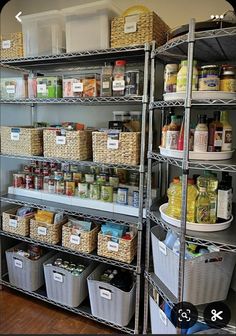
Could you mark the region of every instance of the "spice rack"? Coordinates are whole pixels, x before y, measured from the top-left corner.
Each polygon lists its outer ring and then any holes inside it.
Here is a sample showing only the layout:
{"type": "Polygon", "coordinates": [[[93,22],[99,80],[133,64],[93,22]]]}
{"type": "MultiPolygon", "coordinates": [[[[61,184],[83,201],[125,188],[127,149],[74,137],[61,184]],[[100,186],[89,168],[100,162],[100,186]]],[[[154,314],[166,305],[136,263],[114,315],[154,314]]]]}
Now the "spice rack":
{"type": "MultiPolygon", "coordinates": [[[[185,286],[185,244],[190,241],[208,248],[210,244],[220,251],[227,251],[234,257],[236,250],[236,240],[235,219],[229,228],[220,232],[202,232],[189,230],[187,224],[187,176],[193,170],[199,171],[206,169],[218,172],[236,173],[235,155],[229,160],[218,160],[211,161],[207,159],[193,160],[190,155],[188,144],[189,135],[190,117],[193,109],[215,109],[232,110],[236,108],[235,94],[217,96],[213,92],[211,96],[201,92],[192,92],[192,76],[193,58],[209,64],[231,62],[235,61],[236,53],[236,27],[199,32],[195,32],[195,22],[193,18],[189,25],[189,33],[170,40],[164,45],[156,49],[154,44],[151,56],[151,79],[149,121],[148,170],[147,195],[148,202],[147,215],[146,239],[145,280],[144,313],[144,323],[143,334],[150,332],[149,318],[149,298],[151,314],[152,331],[159,334],[172,333],[180,333],[179,329],[174,326],[152,298],[153,290],[157,292],[157,297],[162,298],[172,310],[176,303],[183,301],[185,286]],[[179,263],[179,268],[175,279],[169,274],[173,281],[177,281],[177,294],[175,295],[159,277],[153,272],[150,240],[152,225],[157,225],[156,229],[171,230],[180,238],[179,263]],[[166,108],[175,108],[184,112],[185,123],[184,138],[184,149],[181,154],[155,150],[153,138],[154,128],[154,117],[157,112],[163,127],[166,108]],[[173,62],[173,59],[188,59],[188,84],[186,93],[176,93],[164,95],[164,100],[155,100],[155,76],[156,62],[173,62]],[[172,166],[177,167],[182,170],[182,213],[179,227],[174,226],[162,217],[160,211],[160,206],[166,202],[166,190],[169,183],[169,177],[172,166]],[[159,199],[153,203],[150,196],[151,186],[151,174],[153,166],[157,166],[158,172],[159,199]]],[[[230,289],[226,303],[231,311],[231,316],[235,315],[236,308],[234,302],[236,293],[230,289]]],[[[235,333],[236,328],[235,321],[232,319],[224,329],[224,332],[235,333]]],[[[198,321],[204,323],[203,312],[206,305],[197,306],[198,312],[198,321]]],[[[230,111],[234,117],[234,111],[230,111]]]]}
{"type": "Polygon", "coordinates": [[[141,249],[143,237],[144,216],[143,216],[145,165],[145,155],[146,119],[148,103],[148,86],[150,55],[150,44],[145,45],[87,51],[81,52],[11,59],[5,59],[1,62],[3,67],[32,72],[39,71],[47,72],[56,71],[61,67],[72,67],[100,65],[105,62],[120,59],[127,59],[134,65],[139,64],[143,67],[144,77],[143,91],[140,96],[86,97],[48,98],[2,99],[0,102],[6,106],[24,105],[30,108],[30,114],[31,124],[38,121],[39,112],[36,107],[45,105],[50,109],[59,104],[68,105],[112,106],[117,105],[142,106],[141,137],[140,164],[136,165],[81,161],[33,156],[1,154],[1,160],[5,162],[12,160],[50,162],[67,163],[79,165],[86,167],[91,166],[113,168],[122,168],[139,172],[139,207],[133,215],[129,212],[114,205],[108,212],[104,206],[97,209],[87,200],[80,200],[87,204],[68,204],[62,203],[51,197],[46,199],[42,196],[36,198],[30,194],[16,195],[11,188],[7,194],[1,194],[2,204],[4,208],[10,205],[27,205],[39,209],[45,209],[64,212],[64,214],[78,216],[99,222],[108,221],[112,223],[128,226],[137,229],[137,254],[134,260],[130,263],[123,262],[99,255],[95,252],[87,253],[72,250],[60,244],[50,244],[30,237],[26,237],[0,230],[0,240],[1,252],[0,259],[4,259],[6,247],[11,247],[16,241],[31,243],[57,251],[64,252],[90,260],[123,268],[132,271],[136,277],[135,300],[135,313],[128,326],[121,326],[93,315],[88,301],[76,308],[69,307],[58,303],[48,298],[45,291],[39,290],[34,292],[30,291],[25,291],[10,284],[4,264],[0,264],[0,284],[25,293],[33,297],[85,317],[107,325],[129,334],[136,334],[140,333],[141,319],[139,313],[140,309],[141,281],[141,249]]]}

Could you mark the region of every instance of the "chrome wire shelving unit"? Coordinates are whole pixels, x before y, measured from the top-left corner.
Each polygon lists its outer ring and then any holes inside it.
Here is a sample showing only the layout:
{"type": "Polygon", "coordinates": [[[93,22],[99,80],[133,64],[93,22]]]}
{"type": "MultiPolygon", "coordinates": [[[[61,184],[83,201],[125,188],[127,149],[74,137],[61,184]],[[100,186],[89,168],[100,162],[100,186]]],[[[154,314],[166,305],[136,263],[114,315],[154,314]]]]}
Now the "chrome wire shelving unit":
{"type": "MultiPolygon", "coordinates": [[[[164,45],[158,48],[153,47],[151,55],[151,80],[149,118],[148,170],[147,193],[147,214],[146,237],[144,313],[144,321],[143,334],[147,334],[150,330],[149,317],[149,299],[154,288],[171,309],[177,303],[183,301],[184,285],[185,253],[185,243],[191,241],[206,247],[210,245],[218,249],[232,253],[236,253],[236,238],[235,219],[230,228],[223,231],[217,232],[203,232],[191,231],[186,229],[187,187],[187,177],[191,170],[211,170],[219,172],[227,172],[236,174],[236,161],[235,154],[231,160],[219,161],[201,161],[189,159],[189,146],[188,142],[189,136],[190,115],[192,109],[213,109],[236,110],[236,99],[204,99],[200,101],[192,99],[192,94],[191,90],[193,59],[210,64],[219,63],[231,63],[235,61],[236,57],[236,27],[230,28],[225,28],[209,31],[195,32],[195,22],[192,18],[189,25],[189,33],[171,40],[164,45]],[[150,241],[151,229],[152,225],[157,225],[166,231],[170,229],[174,231],[180,239],[179,267],[178,282],[178,295],[174,296],[172,292],[166,286],[153,271],[153,267],[151,255],[151,245],[150,241]],[[182,159],[164,156],[154,147],[153,137],[154,119],[154,111],[159,112],[161,121],[163,126],[165,111],[173,107],[179,111],[184,111],[184,150],[182,159]],[[184,100],[175,100],[171,101],[155,100],[155,77],[156,61],[160,60],[165,63],[168,61],[173,63],[173,59],[188,59],[188,71],[187,90],[184,100]],[[163,220],[159,211],[159,207],[163,202],[165,197],[169,174],[172,166],[182,169],[182,207],[181,224],[180,228],[175,227],[163,220]],[[151,174],[153,166],[157,166],[159,175],[158,181],[159,189],[159,198],[152,203],[150,196],[151,184],[151,174]]],[[[235,292],[230,289],[226,303],[231,311],[232,318],[229,323],[223,330],[228,333],[236,333],[236,323],[235,319],[236,309],[235,292]]],[[[205,306],[197,306],[199,315],[197,320],[204,323],[203,313],[205,306]]],[[[176,333],[180,332],[176,327],[176,333]]]]}
{"type": "Polygon", "coordinates": [[[32,125],[37,119],[37,113],[36,108],[38,104],[66,104],[89,105],[99,106],[100,105],[126,105],[141,106],[142,110],[140,164],[135,166],[121,164],[103,163],[84,161],[67,160],[54,158],[36,157],[27,157],[19,155],[13,155],[1,154],[1,160],[16,160],[67,163],[83,166],[91,166],[111,168],[121,168],[139,172],[139,204],[138,217],[133,216],[58,203],[51,201],[46,201],[30,197],[19,196],[12,194],[5,194],[1,195],[1,203],[5,207],[11,204],[18,205],[27,205],[39,209],[58,210],[63,212],[68,215],[72,215],[101,222],[108,221],[117,224],[133,227],[137,229],[137,255],[132,263],[128,264],[99,256],[95,252],[90,254],[80,253],[67,249],[59,245],[53,245],[34,240],[28,237],[24,237],[8,233],[0,230],[0,250],[2,259],[4,252],[2,248],[4,241],[23,241],[40,245],[50,249],[68,253],[102,263],[109,264],[129,270],[134,273],[136,281],[135,313],[129,325],[124,327],[97,318],[92,315],[88,302],[85,306],[82,305],[77,308],[71,308],[57,303],[48,299],[45,290],[34,292],[26,292],[10,284],[7,274],[4,273],[0,262],[0,284],[25,293],[29,295],[75,313],[89,318],[115,328],[129,334],[139,334],[142,321],[140,314],[141,290],[141,251],[145,221],[143,214],[145,174],[147,170],[145,164],[145,146],[147,110],[149,105],[148,90],[148,86],[150,59],[150,44],[140,46],[124,47],[64,54],[2,60],[1,65],[3,68],[30,72],[35,73],[43,70],[43,73],[54,71],[61,68],[82,66],[83,68],[87,67],[100,66],[105,62],[123,58],[136,65],[138,63],[142,65],[144,73],[144,84],[142,96],[125,97],[103,97],[81,98],[37,99],[21,99],[1,100],[0,103],[16,105],[19,104],[29,104],[31,108],[31,117],[32,125]]]}

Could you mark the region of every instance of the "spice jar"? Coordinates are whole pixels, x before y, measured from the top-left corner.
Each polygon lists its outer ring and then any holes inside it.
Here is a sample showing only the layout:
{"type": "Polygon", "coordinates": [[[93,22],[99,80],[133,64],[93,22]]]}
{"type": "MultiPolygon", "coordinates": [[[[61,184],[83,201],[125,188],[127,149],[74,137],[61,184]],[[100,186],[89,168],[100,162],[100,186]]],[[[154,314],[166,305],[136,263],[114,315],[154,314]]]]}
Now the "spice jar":
{"type": "Polygon", "coordinates": [[[219,89],[220,80],[219,75],[219,66],[215,65],[207,65],[201,67],[199,78],[199,91],[218,91],[219,89]]]}
{"type": "Polygon", "coordinates": [[[233,92],[235,92],[236,90],[236,83],[235,72],[235,68],[232,66],[226,65],[222,67],[222,70],[220,78],[220,91],[233,92]]]}

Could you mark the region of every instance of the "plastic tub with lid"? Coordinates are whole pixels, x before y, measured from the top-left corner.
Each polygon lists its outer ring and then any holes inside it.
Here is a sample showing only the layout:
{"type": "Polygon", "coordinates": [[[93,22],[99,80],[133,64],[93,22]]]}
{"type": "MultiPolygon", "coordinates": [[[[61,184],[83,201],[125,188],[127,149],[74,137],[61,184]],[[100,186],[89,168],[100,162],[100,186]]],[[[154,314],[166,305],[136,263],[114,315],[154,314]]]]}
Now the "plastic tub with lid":
{"type": "Polygon", "coordinates": [[[129,121],[130,119],[129,113],[125,111],[113,111],[113,120],[116,121],[120,121],[124,122],[125,121],[129,121]]]}
{"type": "Polygon", "coordinates": [[[140,111],[130,111],[129,113],[131,117],[131,120],[140,121],[141,121],[142,117],[142,112],[140,111]]]}
{"type": "Polygon", "coordinates": [[[65,17],[66,27],[66,52],[74,52],[78,51],[106,49],[110,47],[110,22],[112,18],[121,14],[121,10],[117,7],[116,7],[115,3],[108,0],[101,0],[103,1],[92,2],[77,6],[66,8],[61,11],[65,17]]]}
{"type": "Polygon", "coordinates": [[[48,55],[59,54],[65,52],[65,34],[64,19],[59,10],[53,10],[51,11],[42,12],[34,14],[21,16],[22,24],[23,39],[24,49],[24,56],[27,57],[43,55],[48,55]]]}

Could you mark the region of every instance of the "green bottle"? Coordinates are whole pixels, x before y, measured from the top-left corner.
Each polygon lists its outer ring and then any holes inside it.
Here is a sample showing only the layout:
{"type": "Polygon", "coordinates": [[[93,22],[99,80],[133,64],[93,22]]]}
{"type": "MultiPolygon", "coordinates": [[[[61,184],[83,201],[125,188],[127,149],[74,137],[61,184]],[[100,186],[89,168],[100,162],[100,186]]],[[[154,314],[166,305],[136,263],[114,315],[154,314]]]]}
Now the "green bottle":
{"type": "Polygon", "coordinates": [[[196,217],[197,223],[210,223],[210,201],[206,191],[206,187],[200,187],[198,196],[196,200],[196,217]]]}

